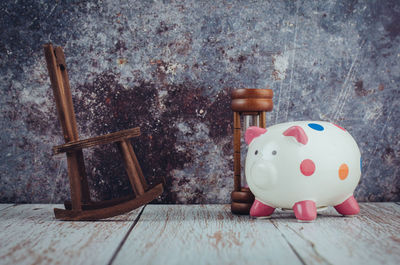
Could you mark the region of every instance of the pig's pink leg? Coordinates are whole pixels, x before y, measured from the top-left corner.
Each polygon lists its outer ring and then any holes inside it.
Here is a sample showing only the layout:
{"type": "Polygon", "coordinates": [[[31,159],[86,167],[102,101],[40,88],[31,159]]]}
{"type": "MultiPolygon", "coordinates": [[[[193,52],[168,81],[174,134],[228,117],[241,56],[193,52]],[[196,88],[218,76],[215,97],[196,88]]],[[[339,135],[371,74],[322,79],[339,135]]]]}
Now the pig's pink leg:
{"type": "Polygon", "coordinates": [[[253,217],[267,217],[271,215],[274,212],[275,208],[269,206],[264,204],[256,199],[253,204],[250,210],[250,216],[253,217]]]}
{"type": "Polygon", "coordinates": [[[301,201],[294,204],[293,209],[297,220],[306,222],[310,222],[316,219],[317,215],[316,206],[315,202],[310,200],[304,200],[306,201],[301,201]]]}
{"type": "Polygon", "coordinates": [[[349,216],[358,214],[360,210],[359,206],[353,195],[350,197],[342,203],[338,205],[334,206],[334,207],[337,211],[340,214],[349,216]]]}

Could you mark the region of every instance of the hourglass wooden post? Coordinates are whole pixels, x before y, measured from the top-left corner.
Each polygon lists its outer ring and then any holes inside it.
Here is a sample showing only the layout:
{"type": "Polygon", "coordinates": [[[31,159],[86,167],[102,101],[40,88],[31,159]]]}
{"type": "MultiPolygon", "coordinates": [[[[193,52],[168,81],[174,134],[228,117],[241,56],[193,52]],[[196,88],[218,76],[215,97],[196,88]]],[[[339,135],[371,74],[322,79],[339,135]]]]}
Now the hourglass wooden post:
{"type": "Polygon", "coordinates": [[[237,89],[232,91],[231,96],[232,102],[231,107],[234,112],[234,182],[234,190],[231,194],[231,211],[235,214],[249,214],[250,209],[254,200],[254,196],[253,195],[248,187],[242,187],[241,166],[241,123],[242,117],[251,117],[253,121],[258,121],[254,124],[250,124],[250,120],[246,120],[244,127],[251,125],[266,128],[266,112],[273,110],[273,91],[270,89],[237,89]]]}

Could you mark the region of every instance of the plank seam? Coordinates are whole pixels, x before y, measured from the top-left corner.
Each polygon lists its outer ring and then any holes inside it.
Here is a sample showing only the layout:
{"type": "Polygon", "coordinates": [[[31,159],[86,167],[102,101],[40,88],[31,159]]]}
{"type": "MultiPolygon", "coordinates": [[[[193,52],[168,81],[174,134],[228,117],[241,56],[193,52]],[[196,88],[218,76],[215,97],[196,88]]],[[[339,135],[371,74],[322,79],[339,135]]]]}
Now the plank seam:
{"type": "Polygon", "coordinates": [[[285,241],[303,265],[306,265],[306,262],[304,260],[297,251],[294,247],[289,241],[286,237],[280,230],[276,224],[271,219],[270,221],[274,226],[281,234],[281,235],[285,241]]]}
{"type": "Polygon", "coordinates": [[[107,264],[108,265],[112,265],[112,264],[114,261],[119,252],[122,248],[127,239],[132,231],[134,227],[135,227],[139,220],[146,206],[146,204],[141,210],[137,217],[136,218],[133,223],[130,227],[126,234],[118,246],[110,260],[107,264]]]}
{"type": "Polygon", "coordinates": [[[400,205],[400,202],[394,202],[395,204],[400,205]]]}
{"type": "Polygon", "coordinates": [[[325,264],[333,264],[326,259],[317,251],[315,243],[310,240],[306,238],[300,233],[291,227],[288,226],[288,228],[294,232],[296,234],[302,239],[308,243],[311,247],[316,256],[318,257],[325,262],[327,263],[325,264]]]}
{"type": "Polygon", "coordinates": [[[20,204],[12,204],[2,209],[0,209],[0,211],[1,211],[11,208],[9,207],[13,207],[18,205],[20,204]]]}

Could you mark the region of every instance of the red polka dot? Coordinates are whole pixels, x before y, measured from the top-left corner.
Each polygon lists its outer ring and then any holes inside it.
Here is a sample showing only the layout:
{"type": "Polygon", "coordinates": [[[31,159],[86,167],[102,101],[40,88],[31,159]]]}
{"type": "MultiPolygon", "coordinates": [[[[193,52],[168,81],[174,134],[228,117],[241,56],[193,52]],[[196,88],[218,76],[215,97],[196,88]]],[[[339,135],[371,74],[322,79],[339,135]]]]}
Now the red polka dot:
{"type": "Polygon", "coordinates": [[[314,162],[310,159],[306,159],[302,161],[300,165],[300,170],[303,175],[308,176],[312,175],[315,171],[315,166],[314,162]]]}
{"type": "Polygon", "coordinates": [[[336,124],[332,124],[344,131],[345,131],[347,130],[342,127],[336,124]]]}

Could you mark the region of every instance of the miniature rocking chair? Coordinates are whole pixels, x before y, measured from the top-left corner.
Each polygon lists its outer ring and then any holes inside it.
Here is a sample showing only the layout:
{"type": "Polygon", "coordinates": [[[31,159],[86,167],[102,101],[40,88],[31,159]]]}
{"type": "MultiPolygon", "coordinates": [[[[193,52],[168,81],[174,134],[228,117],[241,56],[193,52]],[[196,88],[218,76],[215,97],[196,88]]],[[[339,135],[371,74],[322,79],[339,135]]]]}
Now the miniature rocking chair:
{"type": "Polygon", "coordinates": [[[54,154],[66,153],[67,157],[69,181],[70,182],[71,200],[64,203],[65,209],[54,209],[56,219],[67,220],[94,220],[106,218],[128,212],[150,202],[159,196],[163,191],[163,187],[161,183],[150,188],[146,182],[130,141],[130,138],[136,137],[140,135],[140,128],[134,128],[88,139],[83,140],[79,140],[75,116],[70,89],[64,54],[62,47],[53,48],[52,44],[46,44],[44,47],[45,56],[55,99],[59,119],[61,123],[65,144],[53,147],[54,154]],[[121,152],[127,174],[134,194],[126,197],[105,201],[95,202],[91,201],[89,191],[83,156],[82,149],[99,145],[112,143],[116,142],[121,152]]]}

